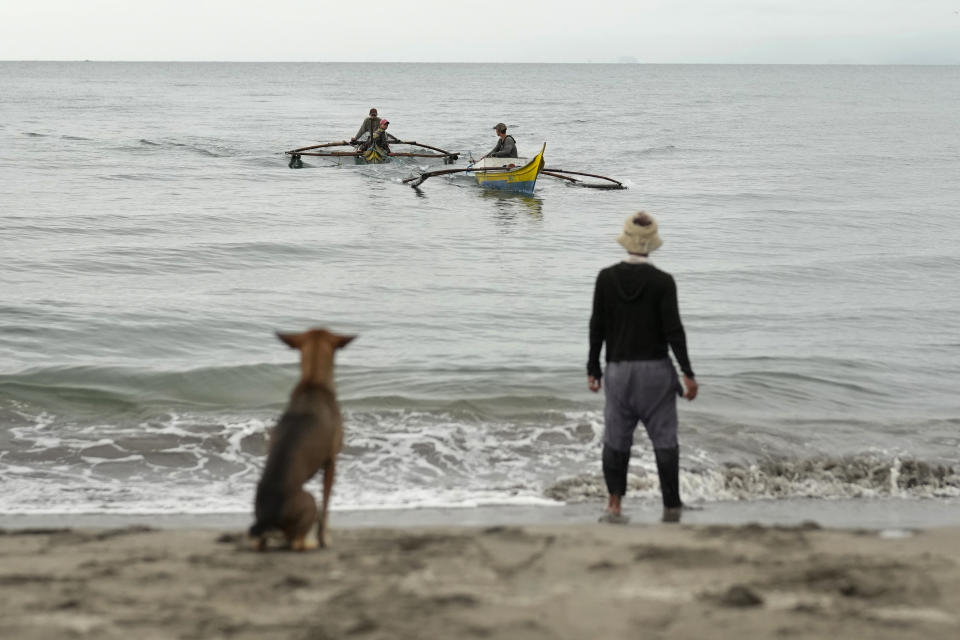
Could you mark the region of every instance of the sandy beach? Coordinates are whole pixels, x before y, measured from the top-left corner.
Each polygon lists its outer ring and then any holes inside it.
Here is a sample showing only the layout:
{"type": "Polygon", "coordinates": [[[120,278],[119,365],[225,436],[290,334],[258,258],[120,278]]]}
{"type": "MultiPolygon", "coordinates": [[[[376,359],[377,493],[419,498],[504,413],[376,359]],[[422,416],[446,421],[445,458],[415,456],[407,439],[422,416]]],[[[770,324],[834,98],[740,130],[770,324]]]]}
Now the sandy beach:
{"type": "Polygon", "coordinates": [[[302,553],[250,551],[240,530],[162,529],[134,525],[120,528],[8,529],[0,537],[0,637],[23,639],[84,638],[314,638],[422,639],[464,637],[508,639],[663,638],[957,638],[960,630],[960,528],[891,531],[824,529],[810,522],[799,526],[648,524],[609,526],[589,524],[475,527],[333,528],[333,548],[302,553]]]}

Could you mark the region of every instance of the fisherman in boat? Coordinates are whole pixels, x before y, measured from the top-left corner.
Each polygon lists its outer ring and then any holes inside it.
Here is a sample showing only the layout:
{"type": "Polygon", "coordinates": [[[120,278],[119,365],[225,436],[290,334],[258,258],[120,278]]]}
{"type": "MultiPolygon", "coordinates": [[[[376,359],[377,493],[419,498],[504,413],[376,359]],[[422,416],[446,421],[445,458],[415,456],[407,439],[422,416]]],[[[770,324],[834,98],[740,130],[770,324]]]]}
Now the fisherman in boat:
{"type": "Polygon", "coordinates": [[[379,123],[379,127],[375,130],[370,138],[362,143],[358,148],[362,152],[372,147],[376,147],[390,154],[389,142],[399,142],[399,139],[388,133],[387,128],[390,122],[385,119],[381,119],[379,123]]]}
{"type": "Polygon", "coordinates": [[[498,142],[494,148],[487,154],[482,157],[494,157],[517,158],[518,154],[515,140],[511,135],[507,135],[507,126],[503,123],[497,123],[494,128],[499,138],[498,142]]]}
{"type": "Polygon", "coordinates": [[[368,117],[364,119],[356,135],[350,140],[350,144],[357,144],[365,135],[367,139],[371,138],[378,128],[381,120],[378,116],[378,112],[376,108],[371,108],[368,117]]]}

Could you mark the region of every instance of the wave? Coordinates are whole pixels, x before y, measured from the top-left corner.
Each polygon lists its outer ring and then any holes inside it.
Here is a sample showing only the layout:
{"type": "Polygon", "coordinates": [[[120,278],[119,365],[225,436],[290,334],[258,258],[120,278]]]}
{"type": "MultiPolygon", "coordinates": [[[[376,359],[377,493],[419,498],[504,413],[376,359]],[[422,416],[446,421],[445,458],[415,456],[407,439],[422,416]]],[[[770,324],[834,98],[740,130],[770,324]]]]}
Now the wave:
{"type": "MultiPolygon", "coordinates": [[[[195,513],[246,510],[266,452],[266,435],[283,407],[297,375],[296,365],[264,363],[230,367],[209,367],[177,372],[151,372],[128,367],[58,367],[0,377],[0,447],[0,482],[10,489],[0,500],[0,512],[116,512],[195,513]]],[[[464,380],[508,379],[504,387],[470,398],[463,389],[491,389],[489,384],[453,384],[442,396],[415,392],[434,388],[445,375],[436,371],[404,373],[429,382],[420,388],[408,380],[405,393],[383,393],[401,373],[346,366],[338,374],[347,433],[338,483],[351,508],[375,508],[551,502],[570,503],[604,499],[606,489],[598,466],[603,414],[597,405],[508,382],[517,372],[498,368],[447,372],[464,380]]],[[[923,445],[930,454],[899,455],[853,452],[847,456],[773,457],[762,454],[737,424],[717,425],[691,414],[681,477],[683,496],[690,501],[747,501],[798,497],[824,499],[884,497],[922,498],[960,496],[960,479],[953,460],[935,460],[937,451],[953,450],[956,420],[922,429],[928,440],[939,433],[944,440],[923,445]]],[[[659,500],[658,477],[650,455],[639,442],[629,481],[630,496],[659,500]]],[[[792,428],[768,431],[759,450],[795,450],[792,428]]],[[[883,431],[875,424],[844,425],[858,433],[883,431]]]]}
{"type": "MultiPolygon", "coordinates": [[[[717,468],[686,469],[681,471],[681,492],[685,500],[705,502],[795,498],[835,499],[889,497],[923,498],[960,496],[960,473],[952,466],[905,457],[887,457],[865,454],[839,457],[826,456],[803,459],[775,458],[748,463],[727,463],[717,468]]],[[[544,493],[549,498],[563,502],[579,502],[604,498],[607,490],[601,475],[584,474],[561,480],[547,488],[544,493]]],[[[628,493],[650,498],[659,498],[659,483],[656,469],[639,467],[628,477],[628,493]]]]}
{"type": "Polygon", "coordinates": [[[220,157],[222,155],[204,147],[192,144],[168,141],[157,142],[146,139],[139,139],[141,145],[163,149],[184,149],[205,155],[209,157],[220,157]]]}
{"type": "Polygon", "coordinates": [[[5,398],[29,404],[39,409],[57,412],[95,409],[105,412],[133,407],[237,407],[250,408],[275,405],[283,402],[290,388],[293,368],[287,365],[257,364],[228,367],[207,367],[186,371],[154,372],[127,367],[102,367],[84,366],[37,369],[11,375],[0,375],[0,402],[5,398]]]}
{"type": "Polygon", "coordinates": [[[161,140],[157,141],[141,138],[138,143],[142,146],[154,148],[159,150],[163,149],[172,150],[182,150],[208,157],[217,158],[231,157],[239,154],[235,148],[218,143],[211,140],[191,141],[161,140]]]}
{"type": "MultiPolygon", "coordinates": [[[[130,456],[107,442],[88,447],[80,465],[44,465],[28,461],[17,463],[0,461],[0,477],[6,490],[0,498],[0,513],[232,513],[248,511],[262,464],[265,446],[263,423],[237,424],[231,436],[222,438],[220,459],[208,453],[190,466],[178,462],[191,456],[191,443],[130,456]]],[[[465,460],[463,469],[451,469],[440,451],[432,461],[416,457],[417,448],[402,444],[393,455],[366,451],[356,444],[345,450],[340,459],[335,509],[369,509],[570,504],[605,501],[606,491],[602,477],[588,473],[542,485],[535,460],[515,465],[508,456],[465,460]]],[[[955,468],[912,458],[884,458],[867,455],[842,458],[821,457],[802,460],[759,461],[748,465],[728,465],[715,469],[682,469],[681,494],[687,503],[748,502],[787,499],[841,500],[860,499],[954,499],[960,496],[960,476],[955,468]]],[[[630,473],[627,494],[631,501],[660,502],[659,485],[655,469],[640,468],[630,473]]],[[[166,425],[166,436],[174,443],[177,424],[166,425]]]]}
{"type": "MultiPolygon", "coordinates": [[[[109,247],[78,257],[66,257],[56,261],[25,258],[10,268],[35,273],[73,274],[77,273],[114,274],[141,274],[152,276],[181,273],[222,273],[245,268],[277,269],[305,260],[335,256],[341,251],[320,245],[303,246],[292,243],[251,241],[247,242],[210,242],[187,244],[177,247],[153,247],[147,251],[138,246],[109,247]]],[[[105,234],[127,236],[146,236],[157,232],[157,227],[148,225],[113,227],[101,223],[96,226],[64,225],[63,227],[11,224],[7,228],[42,234],[60,233],[81,236],[101,237],[105,234]]],[[[116,174],[99,178],[113,181],[168,180],[146,175],[116,174]]]]}
{"type": "MultiPolygon", "coordinates": [[[[14,374],[0,375],[0,408],[6,400],[28,405],[35,410],[68,413],[99,411],[107,419],[113,411],[140,410],[217,410],[247,411],[282,407],[296,381],[296,364],[257,363],[224,367],[211,366],[179,371],[153,371],[131,367],[109,366],[69,366],[34,369],[14,374]]],[[[342,366],[337,371],[341,402],[346,409],[368,411],[402,410],[481,415],[495,417],[527,418],[559,411],[577,411],[587,406],[583,401],[565,397],[562,391],[552,392],[550,382],[516,382],[519,373],[545,379],[568,377],[568,371],[497,368],[433,368],[415,370],[342,366]]]]}
{"type": "MultiPolygon", "coordinates": [[[[234,146],[226,144],[221,140],[200,138],[196,140],[153,140],[145,138],[139,138],[135,143],[117,144],[116,140],[104,139],[97,139],[69,134],[58,134],[27,131],[22,135],[32,138],[47,138],[56,137],[64,141],[77,142],[93,142],[103,144],[103,151],[135,153],[155,153],[163,151],[170,151],[185,152],[211,158],[241,157],[246,154],[234,146]]],[[[249,153],[263,154],[263,149],[250,149],[249,153]]]]}
{"type": "MultiPolygon", "coordinates": [[[[6,490],[0,497],[0,513],[114,512],[193,513],[246,511],[263,463],[269,430],[281,407],[259,411],[179,411],[139,413],[133,407],[125,420],[105,419],[95,407],[89,415],[63,415],[16,405],[0,410],[0,443],[6,452],[0,460],[0,481],[6,490]]],[[[354,508],[462,505],[549,502],[541,493],[541,474],[555,476],[560,468],[581,465],[579,458],[594,451],[598,430],[588,417],[565,412],[544,413],[523,421],[485,417],[466,402],[435,409],[345,409],[344,418],[349,435],[340,458],[338,486],[354,508]]]]}
{"type": "Polygon", "coordinates": [[[639,150],[637,153],[639,155],[652,155],[659,154],[672,153],[676,151],[677,147],[674,145],[669,144],[655,147],[651,147],[639,150]]]}

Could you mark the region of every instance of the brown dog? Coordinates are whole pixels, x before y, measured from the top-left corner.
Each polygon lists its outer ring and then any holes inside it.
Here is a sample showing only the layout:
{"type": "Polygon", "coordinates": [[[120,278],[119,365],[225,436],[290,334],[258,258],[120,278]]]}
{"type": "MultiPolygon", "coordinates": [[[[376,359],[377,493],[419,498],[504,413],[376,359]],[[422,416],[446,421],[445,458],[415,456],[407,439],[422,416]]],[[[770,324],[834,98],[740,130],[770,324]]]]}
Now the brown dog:
{"type": "Polygon", "coordinates": [[[334,387],[334,352],[351,342],[355,337],[338,335],[324,329],[313,329],[301,334],[276,334],[282,341],[301,352],[301,379],[292,392],[288,407],[271,433],[266,464],[256,492],[255,505],[255,523],[249,528],[249,536],[256,538],[259,551],[266,548],[266,533],[272,530],[281,530],[292,549],[301,551],[316,546],[305,539],[317,519],[317,507],[313,496],[302,487],[319,469],[324,468],[322,508],[318,522],[317,539],[320,545],[326,546],[330,543],[326,530],[329,498],[334,480],[336,457],[343,445],[343,425],[334,387]]]}

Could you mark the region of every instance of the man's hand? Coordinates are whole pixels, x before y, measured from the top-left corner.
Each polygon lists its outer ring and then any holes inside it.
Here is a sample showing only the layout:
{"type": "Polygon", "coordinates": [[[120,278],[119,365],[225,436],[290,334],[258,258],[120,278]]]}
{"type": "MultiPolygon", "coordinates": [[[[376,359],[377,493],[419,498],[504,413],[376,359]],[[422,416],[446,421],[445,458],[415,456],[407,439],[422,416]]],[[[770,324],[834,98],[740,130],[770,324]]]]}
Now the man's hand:
{"type": "Polygon", "coordinates": [[[592,376],[588,376],[588,386],[589,390],[595,393],[601,389],[601,380],[592,376]]]}
{"type": "Polygon", "coordinates": [[[698,391],[698,385],[696,381],[692,378],[686,377],[688,376],[683,376],[683,382],[685,390],[683,397],[691,401],[695,399],[697,395],[698,391]]]}

